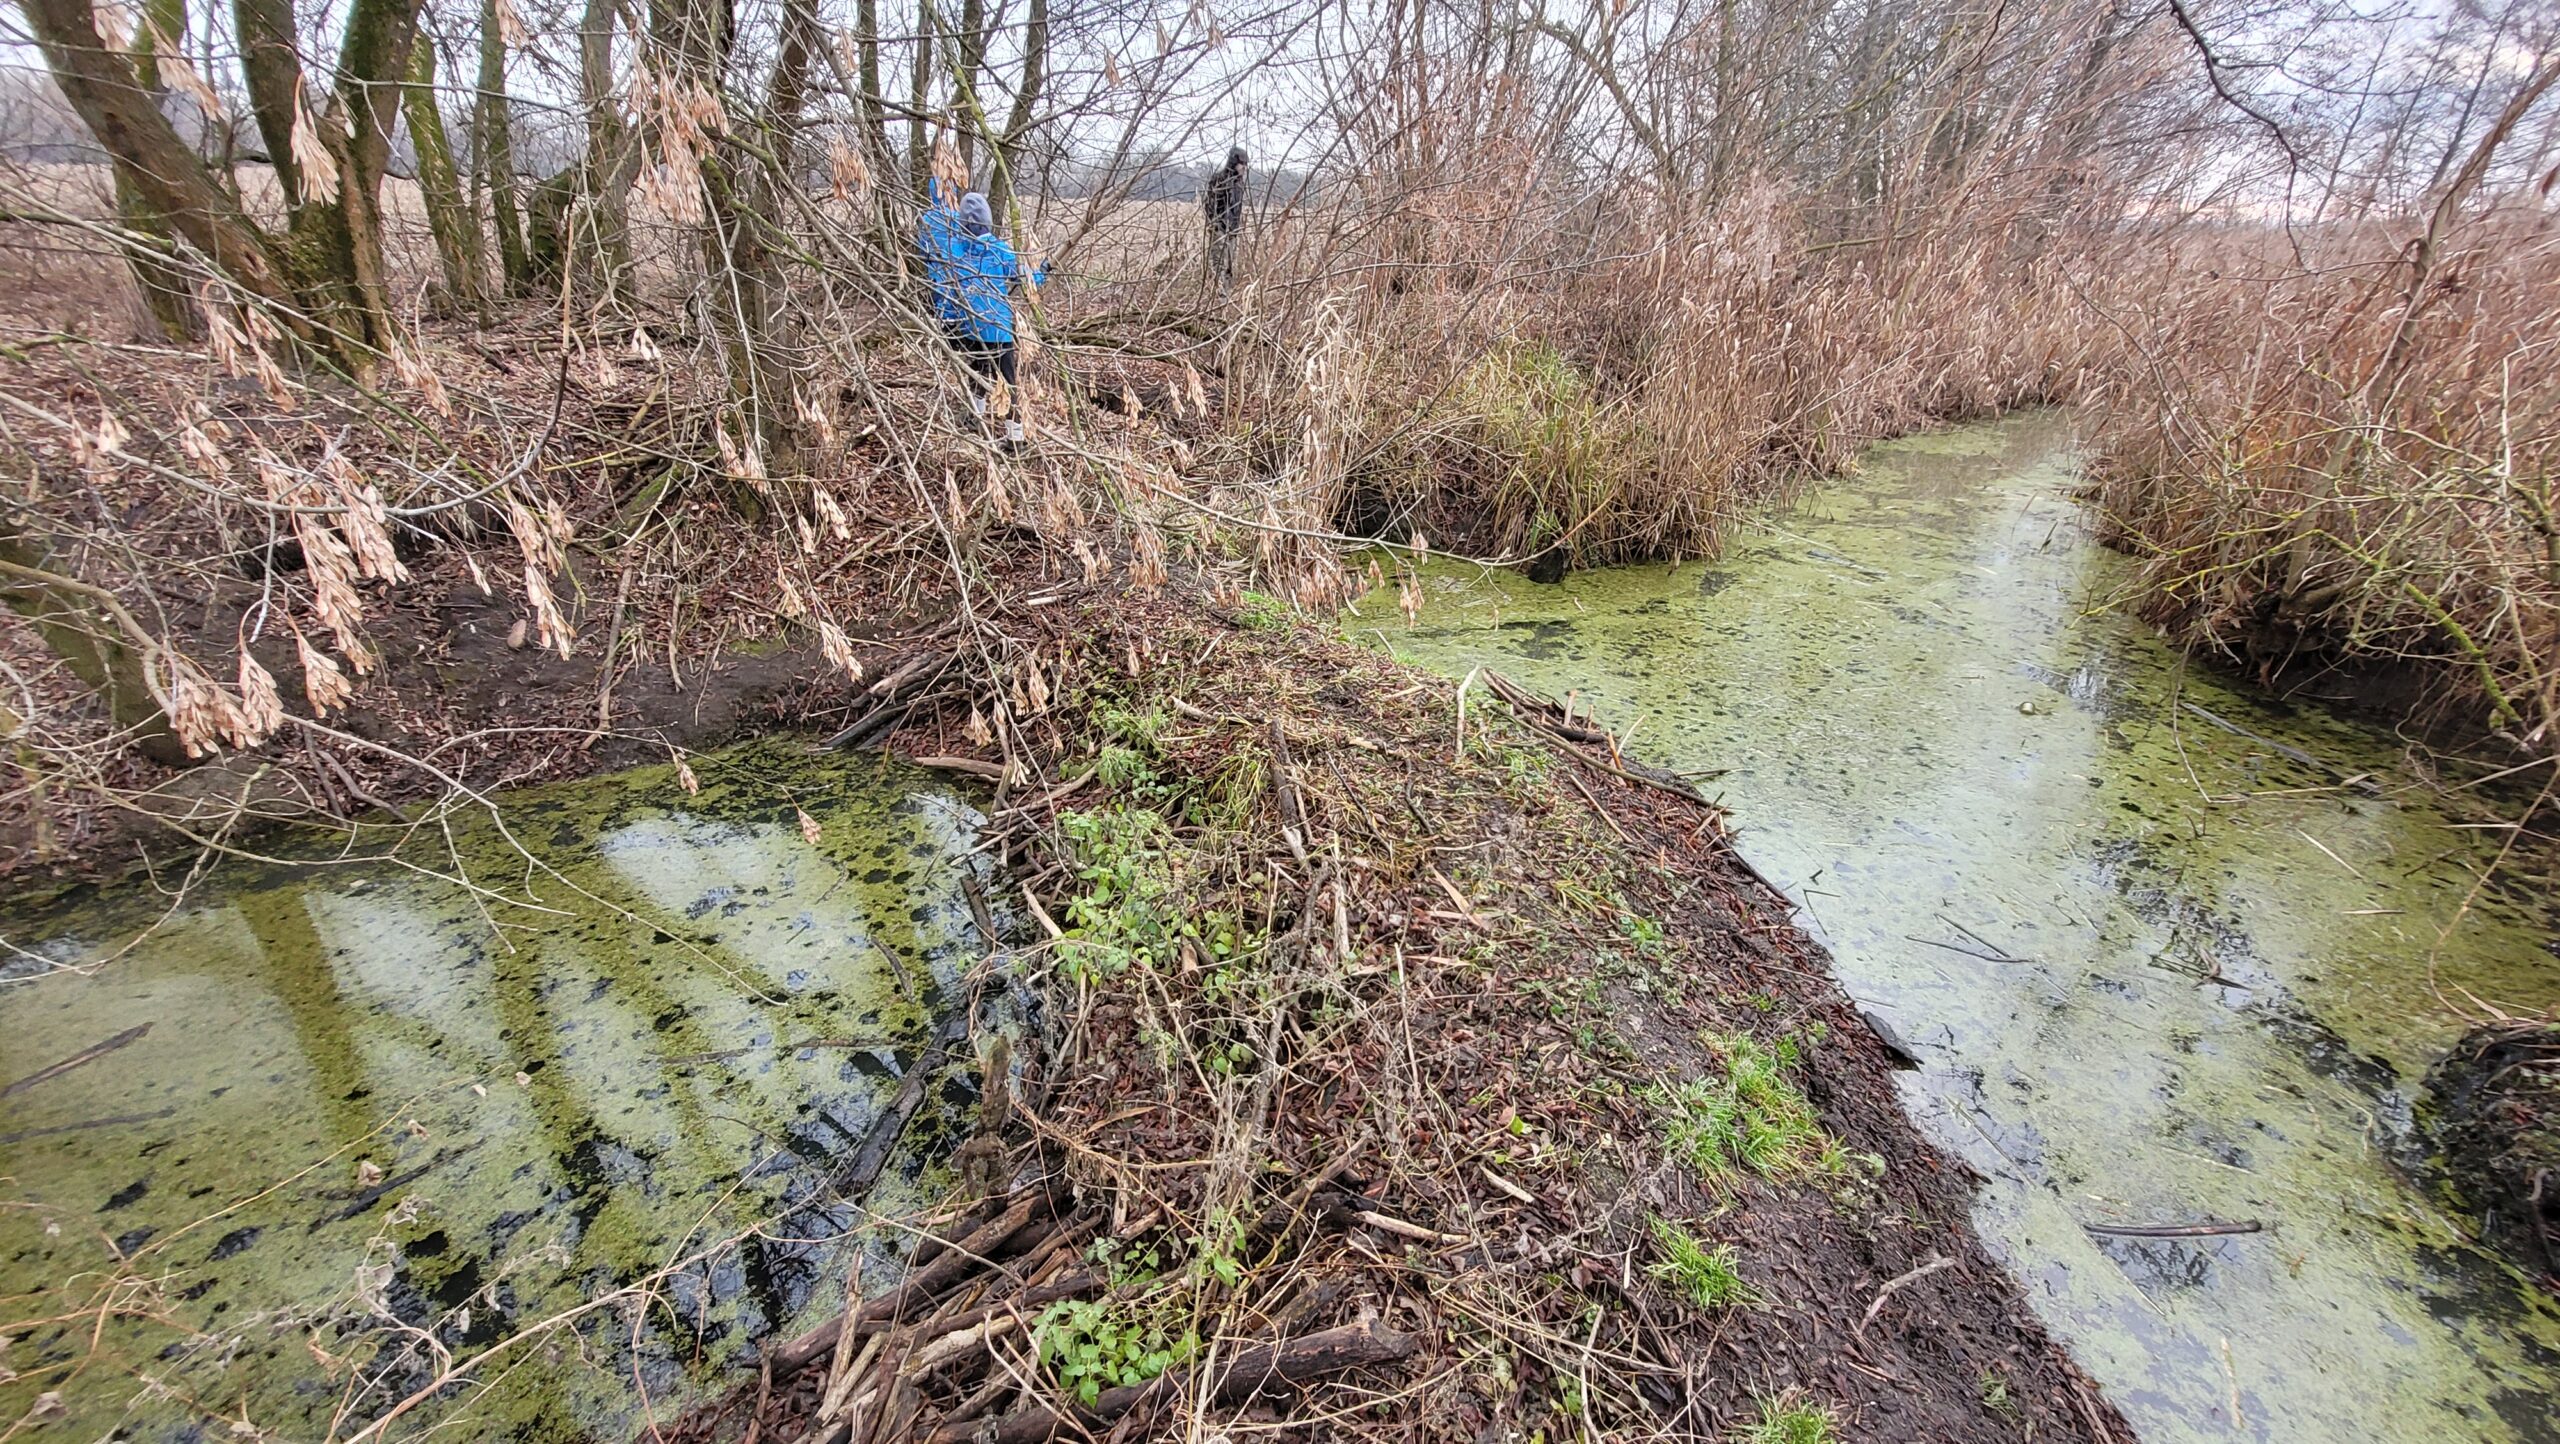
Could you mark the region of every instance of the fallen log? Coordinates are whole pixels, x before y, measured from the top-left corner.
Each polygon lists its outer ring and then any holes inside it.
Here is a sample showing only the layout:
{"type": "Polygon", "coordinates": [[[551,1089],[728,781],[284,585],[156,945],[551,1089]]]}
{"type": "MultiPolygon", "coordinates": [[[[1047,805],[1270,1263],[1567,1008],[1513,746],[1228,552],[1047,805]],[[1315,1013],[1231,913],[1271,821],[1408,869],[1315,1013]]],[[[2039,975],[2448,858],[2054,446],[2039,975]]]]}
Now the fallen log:
{"type": "Polygon", "coordinates": [[[843,1198],[860,1198],[882,1173],[909,1120],[922,1105],[928,1086],[956,1046],[966,1039],[972,1022],[970,1006],[958,1000],[927,1045],[907,1069],[896,1094],[874,1120],[845,1164],[830,1177],[829,1186],[843,1198]]]}
{"type": "MultiPolygon", "coordinates": [[[[1420,1344],[1416,1336],[1380,1328],[1371,1323],[1342,1326],[1278,1344],[1257,1345],[1240,1351],[1218,1369],[1208,1388],[1211,1400],[1232,1405],[1273,1384],[1294,1385],[1344,1370],[1399,1361],[1412,1355],[1420,1344]]],[[[983,1439],[998,1444],[1039,1444],[1085,1427],[1109,1423],[1137,1410],[1196,1392],[1197,1370],[1172,1371],[1148,1383],[1105,1390],[1091,1408],[1063,1412],[1037,1403],[1005,1416],[990,1427],[980,1420],[949,1423],[924,1437],[928,1444],[970,1444],[983,1439]]]]}
{"type": "MultiPolygon", "coordinates": [[[[912,1273],[904,1282],[864,1304],[852,1320],[857,1332],[880,1327],[901,1317],[910,1306],[941,1291],[984,1258],[993,1257],[1004,1243],[1025,1227],[1050,1216],[1054,1202],[1046,1191],[1037,1189],[912,1273]]],[[[775,1378],[786,1377],[833,1353],[848,1316],[842,1314],[773,1349],[766,1357],[775,1378]]]]}

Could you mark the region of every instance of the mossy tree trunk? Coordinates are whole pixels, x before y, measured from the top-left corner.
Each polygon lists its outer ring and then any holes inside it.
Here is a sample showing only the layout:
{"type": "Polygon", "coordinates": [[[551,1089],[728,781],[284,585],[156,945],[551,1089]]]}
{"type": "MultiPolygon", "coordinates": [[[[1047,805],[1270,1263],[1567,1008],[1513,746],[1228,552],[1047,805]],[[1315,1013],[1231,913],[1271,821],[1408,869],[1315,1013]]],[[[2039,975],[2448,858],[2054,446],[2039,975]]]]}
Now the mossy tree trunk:
{"type": "MultiPolygon", "coordinates": [[[[184,269],[175,262],[171,220],[148,199],[145,188],[121,156],[112,165],[119,218],[127,236],[127,255],[146,312],[165,339],[189,342],[201,334],[201,322],[184,269]]],[[[182,52],[187,28],[186,0],[148,0],[130,54],[138,83],[155,101],[164,92],[158,68],[162,46],[182,52]]]]}
{"type": "Polygon", "coordinates": [[[22,0],[21,8],[62,94],[114,161],[137,204],[146,206],[312,352],[362,376],[393,339],[383,277],[379,196],[393,112],[406,80],[419,0],[353,0],[338,60],[338,84],[322,114],[307,118],[308,138],[332,156],[337,184],[314,184],[293,153],[303,85],[289,0],[235,0],[235,15],[253,117],[270,150],[289,219],[281,236],[260,225],[170,124],[128,53],[106,44],[98,29],[93,0],[22,0]]]}
{"type": "Polygon", "coordinates": [[[486,319],[489,301],[481,232],[476,211],[463,191],[437,93],[435,46],[423,35],[414,47],[403,109],[416,157],[417,173],[448,299],[455,311],[486,319]]]}
{"type": "MultiPolygon", "coordinates": [[[[139,201],[165,220],[172,232],[204,255],[249,297],[269,305],[279,323],[319,349],[335,350],[307,321],[284,247],[253,220],[167,121],[125,53],[109,46],[99,32],[91,0],[22,0],[21,9],[62,95],[114,161],[119,178],[131,184],[139,201]]],[[[243,62],[253,73],[265,60],[252,48],[243,62]]]]}
{"type": "Polygon", "coordinates": [[[300,303],[332,340],[331,350],[358,375],[369,374],[374,357],[395,344],[383,254],[380,196],[398,104],[407,86],[421,0],[355,0],[349,9],[337,60],[337,84],[322,114],[306,117],[314,141],[329,154],[336,171],[334,187],[311,175],[294,154],[294,133],[303,103],[303,69],[297,52],[291,0],[235,0],[235,22],[242,44],[252,109],[275,166],[289,216],[281,259],[300,303]]]}
{"type": "Polygon", "coordinates": [[[473,129],[473,151],[476,173],[489,198],[501,273],[508,294],[522,295],[534,289],[534,269],[517,191],[510,101],[506,87],[506,47],[495,0],[483,0],[481,9],[478,90],[473,129]]]}

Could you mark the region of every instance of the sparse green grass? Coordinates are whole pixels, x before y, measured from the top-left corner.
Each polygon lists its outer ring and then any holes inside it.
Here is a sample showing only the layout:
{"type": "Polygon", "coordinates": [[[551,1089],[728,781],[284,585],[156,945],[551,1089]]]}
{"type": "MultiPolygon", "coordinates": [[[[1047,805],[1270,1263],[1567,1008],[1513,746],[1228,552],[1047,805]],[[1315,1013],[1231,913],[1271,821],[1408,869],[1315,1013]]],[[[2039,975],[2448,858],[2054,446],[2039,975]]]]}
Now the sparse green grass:
{"type": "Polygon", "coordinates": [[[1793,1047],[1782,1042],[1774,1051],[1745,1034],[1708,1034],[1703,1039],[1721,1058],[1726,1075],[1650,1087],[1647,1095],[1658,1111],[1666,1143],[1676,1155],[1709,1177],[1741,1170],[1769,1178],[1844,1170],[1850,1155],[1818,1126],[1813,1109],[1784,1073],[1794,1059],[1793,1047]]]}
{"type": "Polygon", "coordinates": [[[1249,630],[1275,631],[1287,628],[1291,619],[1291,609],[1286,602],[1261,592],[1249,590],[1242,593],[1233,618],[1236,624],[1249,630]]]}
{"type": "Polygon", "coordinates": [[[1674,1287],[1701,1310],[1745,1306],[1756,1301],[1756,1294],[1740,1275],[1736,1248],[1728,1243],[1710,1248],[1686,1229],[1658,1216],[1650,1221],[1660,1258],[1647,1268],[1649,1275],[1674,1287]]]}
{"type": "Polygon", "coordinates": [[[1833,1410],[1807,1402],[1798,1391],[1791,1390],[1779,1396],[1760,1400],[1760,1418],[1739,1428],[1732,1437],[1738,1444],[1841,1444],[1833,1410]]]}

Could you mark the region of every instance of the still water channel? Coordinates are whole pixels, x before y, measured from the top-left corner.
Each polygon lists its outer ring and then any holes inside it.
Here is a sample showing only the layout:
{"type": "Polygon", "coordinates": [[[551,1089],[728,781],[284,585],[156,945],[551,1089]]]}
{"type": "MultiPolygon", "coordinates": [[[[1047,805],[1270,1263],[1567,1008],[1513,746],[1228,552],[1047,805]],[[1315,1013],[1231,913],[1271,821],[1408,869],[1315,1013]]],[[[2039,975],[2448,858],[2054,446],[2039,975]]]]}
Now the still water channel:
{"type": "Polygon", "coordinates": [[[698,796],[668,766],[506,797],[504,834],[484,817],[419,830],[389,863],[227,864],[176,907],[147,880],[10,906],[0,926],[0,1329],[17,1337],[1,1357],[0,1429],[35,1412],[60,1439],[347,1438],[453,1363],[527,1331],[395,1432],[531,1440],[628,1437],[644,1408],[681,1402],[694,1385],[729,1385],[748,1340],[833,1311],[852,1248],[884,1246],[865,1209],[904,1213],[939,1193],[934,1146],[968,1116],[972,1065],[955,1061],[867,1199],[842,1199],[830,1176],[882,1110],[986,949],[964,891],[978,815],[966,800],[910,768],[809,755],[805,742],[775,740],[696,759],[698,796]]]}
{"type": "Polygon", "coordinates": [[[2427,1069],[2461,1033],[2466,996],[2525,1013],[2560,1006],[2550,898],[2526,883],[2476,884],[2495,847],[2494,812],[2421,786],[2395,739],[2303,704],[2284,705],[2201,671],[2107,604],[2126,566],[2090,536],[2064,417],[2043,413],[1878,446],[1848,478],[1743,532],[1716,564],[1611,569],[1542,587],[1510,573],[1432,564],[1418,625],[1407,627],[1390,592],[1364,602],[1354,633],[1452,676],[1485,665],[1592,711],[1653,762],[1725,773],[1704,785],[1731,807],[1744,854],[1789,891],[1849,992],[1922,1056],[1904,1098],[1927,1132],[1985,1175],[1976,1221],[2047,1320],[2149,1441],[2543,1441],[2560,1439],[2560,1307],[2469,1243],[2473,1230],[2403,1171],[2411,1107],[2427,1069]],[[2083,1226],[2209,1223],[2261,1222],[2262,1232],[2187,1239],[2106,1237],[2083,1226]]]}

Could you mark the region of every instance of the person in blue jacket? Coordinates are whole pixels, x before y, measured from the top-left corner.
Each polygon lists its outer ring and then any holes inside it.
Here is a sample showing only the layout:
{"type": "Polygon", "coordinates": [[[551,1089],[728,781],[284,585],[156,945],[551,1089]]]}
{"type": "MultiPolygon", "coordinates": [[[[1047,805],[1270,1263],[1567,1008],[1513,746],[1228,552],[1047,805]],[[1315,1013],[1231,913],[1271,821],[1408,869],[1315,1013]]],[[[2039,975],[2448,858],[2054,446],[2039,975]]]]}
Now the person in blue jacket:
{"type": "MultiPolygon", "coordinates": [[[[920,226],[920,246],[938,317],[949,343],[976,375],[971,408],[983,419],[993,382],[1000,376],[1009,389],[1012,409],[1005,422],[1006,448],[1017,451],[1023,443],[1012,290],[1024,278],[1021,263],[1012,246],[996,233],[986,195],[967,191],[954,207],[937,182],[920,226]]],[[[1045,265],[1029,278],[1034,285],[1046,278],[1045,265]]]]}

